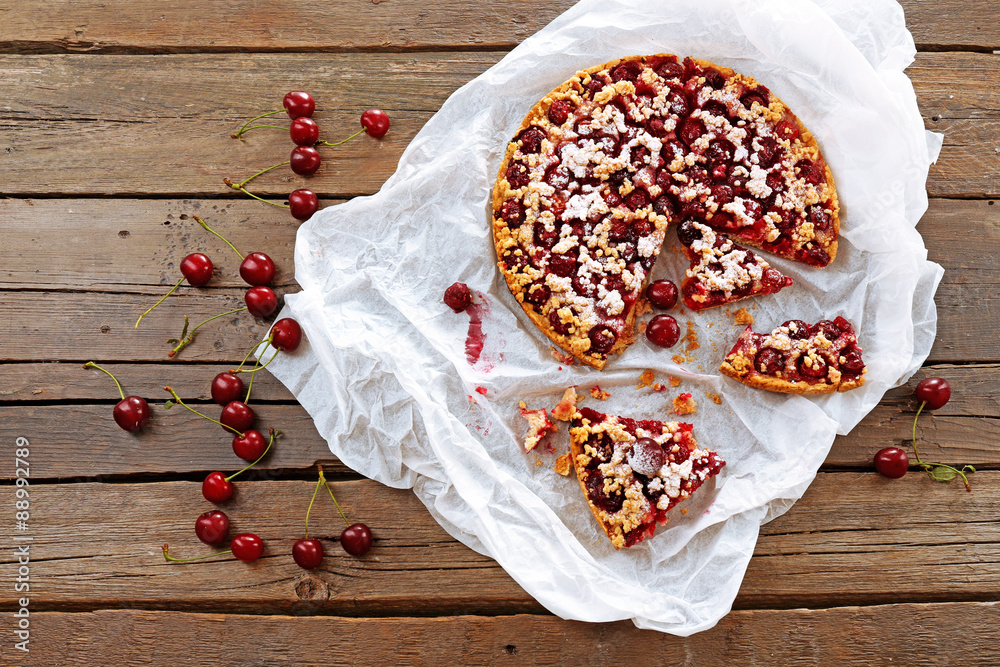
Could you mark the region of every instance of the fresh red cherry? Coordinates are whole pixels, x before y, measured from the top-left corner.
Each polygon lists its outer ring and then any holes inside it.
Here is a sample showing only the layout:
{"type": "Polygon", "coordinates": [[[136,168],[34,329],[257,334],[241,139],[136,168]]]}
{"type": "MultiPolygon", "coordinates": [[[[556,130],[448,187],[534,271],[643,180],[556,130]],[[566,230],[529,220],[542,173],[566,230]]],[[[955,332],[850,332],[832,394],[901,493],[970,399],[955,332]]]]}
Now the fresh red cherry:
{"type": "Polygon", "coordinates": [[[456,313],[464,311],[471,303],[472,296],[471,291],[467,285],[463,283],[457,282],[447,288],[444,294],[444,301],[446,305],[453,309],[456,313]]]}
{"type": "Polygon", "coordinates": [[[294,319],[288,318],[283,318],[275,323],[271,330],[272,346],[283,351],[288,352],[294,351],[299,346],[302,336],[301,326],[294,319]]]}
{"type": "Polygon", "coordinates": [[[363,556],[371,549],[373,541],[373,536],[369,528],[363,523],[355,523],[343,531],[340,536],[341,544],[345,551],[354,556],[363,556]]]}
{"type": "Polygon", "coordinates": [[[213,401],[220,405],[224,406],[231,402],[241,398],[244,394],[244,384],[241,378],[235,374],[227,372],[222,372],[215,376],[211,385],[211,394],[213,401]]]}
{"type": "Polygon", "coordinates": [[[143,398],[136,396],[125,396],[120,384],[116,377],[109,371],[93,362],[88,362],[83,365],[84,369],[94,368],[111,377],[119,391],[121,399],[113,409],[113,416],[116,423],[123,429],[130,432],[138,432],[148,423],[150,416],[148,403],[143,398]]]}
{"type": "Polygon", "coordinates": [[[651,320],[648,324],[645,333],[649,341],[658,346],[666,348],[674,346],[678,341],[680,337],[680,329],[675,319],[669,315],[658,315],[651,320]]]}
{"type": "Polygon", "coordinates": [[[655,307],[666,310],[673,308],[676,304],[678,296],[678,290],[676,286],[672,281],[663,279],[652,282],[647,288],[646,293],[647,298],[651,304],[655,307]]]}
{"type": "Polygon", "coordinates": [[[293,172],[300,175],[311,175],[315,173],[321,165],[322,159],[320,153],[314,147],[308,146],[299,146],[292,150],[290,161],[290,167],[293,172]]]}
{"type": "Polygon", "coordinates": [[[386,113],[380,109],[374,108],[365,111],[361,117],[361,124],[369,135],[375,138],[381,138],[386,134],[390,126],[390,121],[386,113]]]}
{"type": "Polygon", "coordinates": [[[277,308],[278,303],[277,296],[273,290],[266,286],[256,286],[249,289],[245,295],[245,301],[248,311],[257,318],[265,318],[271,315],[277,308]]]}
{"type": "Polygon", "coordinates": [[[198,287],[203,286],[208,283],[212,276],[214,271],[214,267],[210,258],[206,255],[202,253],[193,253],[186,256],[182,261],[180,265],[181,272],[191,286],[198,287]]]}
{"type": "Polygon", "coordinates": [[[232,443],[232,447],[235,454],[242,459],[251,462],[255,461],[261,457],[267,448],[267,443],[262,433],[256,430],[248,430],[244,432],[242,437],[238,435],[234,436],[232,443]]]}
{"type": "Polygon", "coordinates": [[[316,568],[320,565],[324,555],[323,547],[320,541],[314,538],[304,538],[296,541],[293,546],[292,552],[293,558],[300,567],[307,570],[312,570],[316,568]]]}
{"type": "Polygon", "coordinates": [[[219,510],[211,510],[200,515],[196,521],[195,532],[199,539],[203,542],[210,545],[215,546],[222,544],[227,539],[230,527],[230,522],[228,516],[223,512],[219,510]]]}
{"type": "Polygon", "coordinates": [[[116,404],[113,410],[113,416],[116,423],[123,429],[130,432],[138,432],[147,424],[150,418],[150,412],[148,404],[143,398],[136,396],[127,396],[116,404]]]}
{"type": "Polygon", "coordinates": [[[906,474],[909,464],[909,459],[907,454],[904,450],[894,447],[889,447],[881,449],[877,452],[874,458],[874,464],[877,472],[886,477],[895,479],[900,478],[906,474]]]}
{"type": "Polygon", "coordinates": [[[219,421],[224,425],[241,433],[243,433],[252,426],[255,418],[252,410],[245,403],[235,400],[227,404],[223,409],[219,421]]]}
{"type": "Polygon", "coordinates": [[[293,91],[286,94],[283,99],[283,105],[289,117],[293,119],[304,117],[311,117],[315,109],[315,101],[309,93],[302,91],[293,91]]]}
{"type": "Polygon", "coordinates": [[[244,281],[252,286],[260,286],[269,285],[273,279],[276,271],[275,265],[272,259],[264,253],[260,252],[253,252],[246,256],[240,266],[240,274],[244,281]]]}
{"type": "Polygon", "coordinates": [[[230,548],[234,556],[238,559],[245,562],[252,562],[258,559],[263,555],[264,549],[264,544],[260,537],[252,533],[242,533],[235,536],[230,543],[230,548]]]}
{"type": "Polygon", "coordinates": [[[303,221],[309,219],[318,209],[318,198],[313,192],[307,189],[297,189],[290,194],[288,200],[290,211],[292,215],[295,219],[303,221]]]}
{"type": "Polygon", "coordinates": [[[941,408],[950,400],[951,390],[950,384],[944,379],[939,377],[930,377],[922,380],[918,383],[915,392],[917,400],[924,404],[924,407],[929,410],[935,410],[941,408]]]}
{"type": "Polygon", "coordinates": [[[293,119],[289,130],[291,139],[296,145],[303,146],[311,146],[317,143],[319,136],[319,128],[316,122],[310,118],[304,116],[293,119]]]}
{"type": "Polygon", "coordinates": [[[226,479],[223,473],[219,472],[212,472],[207,476],[203,482],[202,489],[203,496],[210,502],[219,504],[227,502],[232,496],[234,492],[234,485],[226,479]]]}

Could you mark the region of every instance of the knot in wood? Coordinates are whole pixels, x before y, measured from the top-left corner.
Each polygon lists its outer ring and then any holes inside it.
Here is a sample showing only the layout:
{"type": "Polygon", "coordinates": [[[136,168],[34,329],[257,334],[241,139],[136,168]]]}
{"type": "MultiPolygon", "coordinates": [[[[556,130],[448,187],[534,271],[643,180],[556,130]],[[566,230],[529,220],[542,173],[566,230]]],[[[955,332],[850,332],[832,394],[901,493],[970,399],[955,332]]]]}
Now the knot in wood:
{"type": "Polygon", "coordinates": [[[301,600],[328,600],[330,595],[329,586],[325,581],[310,575],[306,575],[295,584],[295,592],[297,597],[301,600]]]}

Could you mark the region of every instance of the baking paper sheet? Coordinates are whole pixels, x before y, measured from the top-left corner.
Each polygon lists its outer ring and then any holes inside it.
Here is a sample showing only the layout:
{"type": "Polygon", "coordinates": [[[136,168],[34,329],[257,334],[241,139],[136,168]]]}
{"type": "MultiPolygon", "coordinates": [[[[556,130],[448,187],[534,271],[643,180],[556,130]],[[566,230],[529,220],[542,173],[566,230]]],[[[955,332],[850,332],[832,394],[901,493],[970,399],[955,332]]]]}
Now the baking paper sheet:
{"type": "MultiPolygon", "coordinates": [[[[545,607],[563,618],[596,621],[631,619],[639,626],[685,636],[710,627],[731,609],[762,524],[786,511],[811,483],[837,433],[848,433],[890,388],[905,381],[927,357],[937,321],[932,298],[943,270],[929,261],[915,225],[927,206],[924,182],[941,137],[925,132],[910,82],[902,72],[916,53],[899,5],[891,0],[784,1],[698,0],[634,3],[617,0],[584,0],[510,53],[501,62],[457,91],[417,135],[379,193],[321,211],[299,229],[295,251],[296,277],[304,291],[287,297],[284,312],[302,323],[307,341],[296,354],[280,355],[269,367],[308,410],[333,453],[356,471],[393,487],[411,487],[448,533],[478,552],[488,554],[545,607]],[[663,52],[699,57],[755,77],[788,104],[814,133],[834,173],[842,206],[842,234],[838,259],[824,271],[768,256],[796,285],[776,295],[746,302],[760,332],[791,318],[813,322],[842,315],[855,324],[868,366],[867,384],[857,391],[820,398],[780,395],[750,389],[719,375],[715,369],[741,330],[726,308],[679,317],[699,341],[697,349],[656,350],[642,339],[601,371],[555,362],[548,341],[526,318],[496,269],[488,216],[489,196],[506,143],[534,103],[578,70],[622,56],[663,52]],[[525,455],[520,445],[526,427],[517,406],[552,407],[570,384],[584,392],[596,383],[613,395],[604,403],[588,397],[584,405],[634,418],[667,418],[671,398],[691,392],[700,409],[689,417],[700,445],[715,450],[728,462],[721,475],[679,506],[652,539],[617,553],[599,529],[572,474],[564,478],[553,471],[554,458],[568,448],[566,425],[535,453],[525,455]],[[455,314],[441,302],[446,286],[465,281],[477,294],[485,344],[474,365],[467,357],[470,314],[455,314]],[[681,386],[658,393],[635,385],[646,368],[666,385],[668,376],[682,379],[681,386]]],[[[680,281],[686,266],[671,232],[652,276],[680,281]]]]}

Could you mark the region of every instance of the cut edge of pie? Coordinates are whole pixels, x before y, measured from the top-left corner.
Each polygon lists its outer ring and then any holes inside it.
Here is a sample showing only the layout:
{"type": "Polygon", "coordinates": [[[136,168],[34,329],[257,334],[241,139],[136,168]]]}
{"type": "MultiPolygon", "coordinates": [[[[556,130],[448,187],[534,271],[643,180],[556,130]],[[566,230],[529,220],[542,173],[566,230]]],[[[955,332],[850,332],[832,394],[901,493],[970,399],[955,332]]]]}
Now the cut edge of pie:
{"type": "MultiPolygon", "coordinates": [[[[811,191],[805,186],[810,198],[820,196],[817,201],[809,205],[808,201],[797,211],[800,217],[791,237],[793,245],[784,252],[767,245],[783,238],[776,225],[782,218],[779,212],[772,217],[770,211],[749,227],[760,237],[762,233],[755,228],[766,221],[767,243],[748,238],[723,227],[719,231],[726,231],[748,245],[821,268],[832,262],[836,257],[840,226],[839,205],[832,173],[820,150],[814,137],[797,116],[776,96],[751,77],[740,74],[731,69],[698,59],[685,58],[682,66],[678,58],[670,54],[659,54],[650,56],[627,56],[580,71],[540,100],[525,117],[507,148],[498,173],[492,199],[493,215],[492,227],[499,266],[511,291],[531,321],[555,344],[584,363],[599,369],[603,368],[610,356],[621,352],[635,340],[636,303],[643,301],[642,292],[660,250],[667,225],[684,218],[680,215],[659,214],[653,204],[631,211],[622,202],[612,207],[612,211],[624,211],[626,221],[649,220],[651,229],[646,238],[655,248],[649,257],[649,268],[645,270],[638,287],[620,295],[629,297],[620,331],[615,331],[610,322],[591,323],[587,330],[583,332],[581,322],[569,307],[556,308],[556,319],[568,330],[565,334],[556,331],[550,319],[541,312],[536,312],[534,305],[526,301],[526,296],[532,291],[537,280],[544,280],[548,273],[542,273],[541,278],[524,280],[508,267],[505,252],[513,249],[510,227],[501,214],[503,205],[513,196],[517,196],[521,219],[517,226],[524,223],[520,197],[527,192],[526,185],[514,189],[506,178],[512,160],[523,143],[521,137],[532,125],[542,128],[553,127],[548,112],[557,101],[570,99],[575,94],[578,100],[595,74],[607,72],[611,81],[605,82],[603,87],[590,93],[597,99],[611,87],[612,92],[604,102],[597,102],[603,110],[615,95],[623,89],[619,84],[627,83],[635,93],[635,85],[628,81],[614,81],[614,71],[631,63],[661,67],[667,62],[677,67],[683,66],[695,74],[706,74],[697,79],[691,113],[701,114],[701,105],[712,100],[700,100],[698,93],[704,90],[707,77],[720,77],[723,89],[732,80],[743,94],[727,112],[727,120],[738,123],[746,111],[752,119],[764,118],[771,128],[780,128],[784,122],[783,136],[779,134],[769,135],[779,138],[771,142],[782,152],[796,146],[796,151],[789,156],[795,160],[788,183],[796,182],[800,184],[813,183],[816,187],[811,191]],[[607,350],[599,352],[594,350],[592,341],[594,330],[607,350]],[[803,256],[811,241],[818,251],[808,256],[803,256]],[[821,204],[817,221],[813,223],[814,207],[821,204]],[[821,225],[820,236],[816,236],[816,227],[821,225]],[[754,94],[757,99],[746,102],[754,94]],[[607,346],[613,335],[613,345],[607,346]],[[804,161],[809,164],[801,168],[804,161]],[[772,239],[772,234],[780,234],[772,239]]],[[[720,207],[709,194],[706,201],[711,214],[705,214],[700,221],[712,226],[711,219],[720,207]]],[[[686,73],[667,80],[683,87],[691,77],[686,73]]],[[[759,158],[762,144],[758,142],[747,160],[748,166],[754,158],[759,158]]],[[[675,136],[674,143],[679,143],[673,131],[681,127],[677,122],[667,136],[675,136]]],[[[738,198],[741,207],[752,197],[738,198]]],[[[549,299],[543,291],[539,297],[546,297],[540,306],[546,305],[549,299]]],[[[703,145],[697,156],[701,158],[706,149],[703,145]]],[[[538,143],[548,140],[548,132],[538,143]]],[[[706,120],[717,118],[708,113],[706,120]]],[[[750,173],[744,168],[743,172],[749,177],[750,173]]],[[[630,177],[628,183],[636,187],[630,177]]],[[[560,225],[566,222],[557,218],[560,225]]],[[[654,195],[648,192],[650,201],[654,195]]],[[[764,184],[757,182],[759,189],[764,184]]],[[[730,123],[731,131],[736,128],[730,123]]]]}
{"type": "Polygon", "coordinates": [[[669,510],[693,494],[705,481],[718,474],[726,463],[717,453],[699,448],[692,434],[693,425],[676,421],[638,420],[606,414],[585,407],[577,410],[571,426],[571,453],[579,484],[593,516],[616,550],[633,545],[654,534],[656,526],[666,522],[669,510]],[[645,475],[632,470],[632,466],[646,466],[645,475]],[[654,441],[654,455],[642,448],[651,446],[646,439],[654,441]]]}
{"type": "Polygon", "coordinates": [[[755,333],[750,325],[746,327],[719,368],[721,373],[750,387],[774,392],[815,395],[849,391],[864,386],[867,371],[853,326],[842,316],[832,321],[825,320],[810,326],[798,320],[792,320],[784,323],[767,335],[755,333]],[[820,359],[827,373],[820,377],[809,377],[803,374],[803,368],[810,369],[818,364],[820,359]],[[808,337],[795,338],[804,327],[808,337]],[[834,337],[832,326],[839,333],[834,337]]]}

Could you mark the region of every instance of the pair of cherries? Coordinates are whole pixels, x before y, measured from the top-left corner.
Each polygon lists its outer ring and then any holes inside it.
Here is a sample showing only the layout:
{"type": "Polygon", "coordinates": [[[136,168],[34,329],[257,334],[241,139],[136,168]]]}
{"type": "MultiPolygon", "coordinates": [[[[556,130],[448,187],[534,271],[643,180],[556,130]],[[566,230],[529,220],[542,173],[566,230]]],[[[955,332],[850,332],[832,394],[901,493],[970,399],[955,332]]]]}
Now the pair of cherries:
{"type": "MultiPolygon", "coordinates": [[[[299,175],[308,176],[317,172],[322,163],[322,157],[316,145],[335,146],[345,143],[364,131],[374,138],[382,138],[387,132],[391,123],[385,111],[375,108],[367,110],[361,115],[362,129],[341,141],[333,143],[319,140],[319,126],[312,118],[316,106],[314,98],[306,91],[291,91],[283,97],[283,109],[292,122],[288,129],[290,138],[296,146],[292,151],[288,161],[265,169],[238,184],[226,180],[227,185],[257,199],[262,199],[245,190],[245,185],[258,176],[287,163],[293,172],[299,175]]],[[[289,194],[287,206],[293,217],[299,220],[306,220],[318,210],[318,198],[310,189],[298,189],[289,194]]],[[[252,128],[267,128],[285,129],[274,125],[251,125],[255,120],[282,112],[278,110],[256,116],[248,121],[231,136],[237,139],[252,128]]],[[[283,205],[261,200],[278,206],[283,205]]]]}
{"type": "MultiPolygon", "coordinates": [[[[198,557],[182,559],[171,556],[168,550],[168,545],[163,545],[162,550],[165,559],[170,562],[189,562],[231,553],[237,559],[244,562],[252,562],[258,560],[264,554],[264,544],[260,537],[253,533],[239,533],[230,540],[230,550],[214,553],[198,557]]],[[[196,534],[201,541],[211,546],[219,546],[229,539],[230,521],[227,515],[219,510],[211,510],[200,515],[196,522],[195,530],[196,534]]]]}
{"type": "Polygon", "coordinates": [[[309,537],[309,517],[318,492],[320,487],[325,487],[341,516],[348,525],[342,532],[340,536],[340,542],[343,549],[351,555],[358,557],[363,556],[371,549],[373,542],[373,534],[367,525],[363,523],[351,523],[343,511],[325,478],[324,473],[320,465],[318,481],[306,512],[305,527],[305,537],[298,540],[293,544],[292,553],[293,559],[302,569],[311,570],[317,568],[322,562],[324,555],[323,546],[319,539],[309,537]]]}
{"type": "MultiPolygon", "coordinates": [[[[916,444],[916,423],[923,409],[934,410],[941,408],[950,400],[951,392],[950,384],[944,379],[939,377],[930,377],[922,380],[917,384],[915,395],[920,404],[913,422],[913,438],[912,443],[916,460],[915,465],[923,469],[934,480],[947,483],[957,477],[961,478],[968,492],[972,490],[966,473],[975,472],[975,467],[966,464],[960,469],[944,464],[928,462],[921,460],[916,444]]],[[[886,477],[895,479],[903,477],[907,472],[910,465],[909,457],[906,451],[897,447],[887,447],[878,451],[874,458],[874,465],[877,472],[886,477]]]]}

